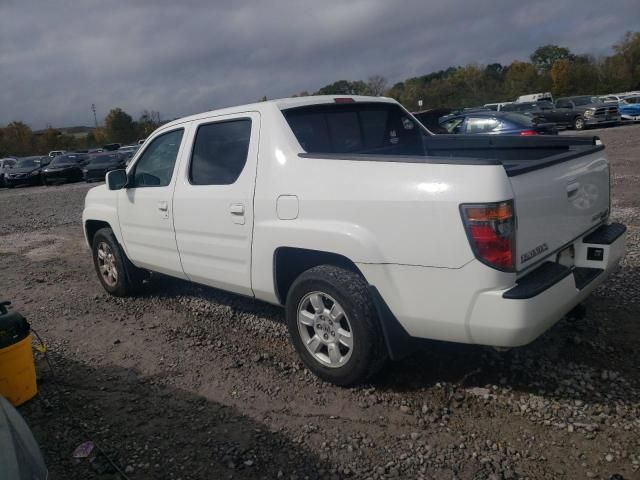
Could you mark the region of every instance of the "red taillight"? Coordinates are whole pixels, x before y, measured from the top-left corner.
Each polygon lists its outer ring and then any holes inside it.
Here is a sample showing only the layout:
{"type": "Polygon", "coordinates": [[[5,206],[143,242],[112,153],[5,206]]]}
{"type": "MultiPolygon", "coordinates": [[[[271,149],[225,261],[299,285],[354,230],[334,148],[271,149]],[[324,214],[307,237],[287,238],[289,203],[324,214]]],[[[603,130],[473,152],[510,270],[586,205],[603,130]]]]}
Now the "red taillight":
{"type": "Polygon", "coordinates": [[[356,101],[352,98],[346,97],[343,97],[339,98],[334,98],[334,102],[337,103],[353,103],[356,101]]]}
{"type": "Polygon", "coordinates": [[[525,136],[538,135],[538,132],[535,130],[524,130],[519,133],[521,136],[525,136]]]}
{"type": "Polygon", "coordinates": [[[515,219],[512,201],[498,203],[465,205],[461,205],[461,211],[463,220],[472,249],[479,260],[492,267],[501,270],[512,271],[514,267],[515,219]]]}

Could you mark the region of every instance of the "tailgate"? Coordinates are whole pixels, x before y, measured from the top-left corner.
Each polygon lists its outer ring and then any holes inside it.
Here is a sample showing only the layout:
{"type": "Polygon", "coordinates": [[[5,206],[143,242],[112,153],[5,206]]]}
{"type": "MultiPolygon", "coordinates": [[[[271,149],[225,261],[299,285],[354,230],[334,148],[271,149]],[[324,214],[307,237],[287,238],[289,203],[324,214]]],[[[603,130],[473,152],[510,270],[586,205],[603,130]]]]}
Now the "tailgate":
{"type": "Polygon", "coordinates": [[[516,247],[516,267],[518,271],[526,269],[553,254],[601,223],[607,218],[609,211],[609,165],[603,150],[592,151],[565,161],[544,166],[510,177],[514,195],[517,220],[516,247]]]}

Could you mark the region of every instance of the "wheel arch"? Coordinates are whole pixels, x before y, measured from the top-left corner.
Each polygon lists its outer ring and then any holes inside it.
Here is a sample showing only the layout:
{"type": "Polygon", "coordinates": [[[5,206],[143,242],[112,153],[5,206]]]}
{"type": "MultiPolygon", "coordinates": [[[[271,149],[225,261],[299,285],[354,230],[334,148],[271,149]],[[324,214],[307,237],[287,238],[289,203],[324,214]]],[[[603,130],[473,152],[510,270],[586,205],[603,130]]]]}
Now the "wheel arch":
{"type": "Polygon", "coordinates": [[[323,265],[332,265],[344,268],[358,274],[364,278],[363,274],[353,261],[346,256],[333,252],[293,247],[280,247],[275,250],[273,257],[273,278],[276,296],[281,305],[285,304],[288,292],[291,286],[297,277],[305,271],[316,266],[323,265]]]}
{"type": "Polygon", "coordinates": [[[91,219],[84,222],[85,237],[90,248],[92,247],[93,243],[93,239],[95,235],[100,229],[105,228],[110,228],[113,232],[113,229],[109,222],[102,220],[95,220],[91,219]]]}

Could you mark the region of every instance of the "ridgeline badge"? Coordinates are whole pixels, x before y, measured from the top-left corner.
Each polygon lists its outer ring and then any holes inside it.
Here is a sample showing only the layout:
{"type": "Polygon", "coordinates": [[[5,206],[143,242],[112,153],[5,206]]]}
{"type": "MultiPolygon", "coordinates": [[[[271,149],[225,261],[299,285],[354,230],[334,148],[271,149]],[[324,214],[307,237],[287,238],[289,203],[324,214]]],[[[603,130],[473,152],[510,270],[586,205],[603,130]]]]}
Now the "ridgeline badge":
{"type": "Polygon", "coordinates": [[[542,253],[548,250],[548,244],[544,243],[527,252],[522,254],[521,257],[521,263],[524,263],[528,261],[542,253]]]}

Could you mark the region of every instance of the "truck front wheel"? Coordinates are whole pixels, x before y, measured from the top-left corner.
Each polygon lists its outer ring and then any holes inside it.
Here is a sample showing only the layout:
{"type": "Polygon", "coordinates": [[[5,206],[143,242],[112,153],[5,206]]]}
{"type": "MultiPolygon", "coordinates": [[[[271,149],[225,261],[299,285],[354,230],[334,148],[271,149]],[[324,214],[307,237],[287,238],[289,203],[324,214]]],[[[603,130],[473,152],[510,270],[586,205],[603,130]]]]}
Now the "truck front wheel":
{"type": "Polygon", "coordinates": [[[92,249],[94,265],[99,279],[104,289],[112,295],[122,297],[131,295],[137,292],[141,286],[146,275],[145,271],[134,266],[128,259],[122,250],[113,232],[110,228],[102,228],[95,233],[92,245],[92,249]]]}
{"type": "Polygon", "coordinates": [[[387,360],[387,354],[381,329],[373,303],[367,290],[367,282],[357,273],[340,267],[329,265],[322,265],[310,269],[300,275],[294,282],[287,295],[286,312],[287,324],[294,346],[307,368],[324,380],[342,386],[347,386],[363,382],[369,379],[379,371],[387,360]]]}
{"type": "Polygon", "coordinates": [[[576,130],[584,130],[585,128],[585,124],[584,120],[582,116],[578,116],[574,118],[573,123],[573,128],[576,130]]]}

